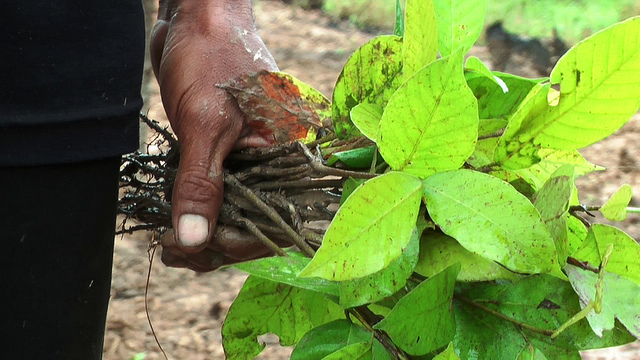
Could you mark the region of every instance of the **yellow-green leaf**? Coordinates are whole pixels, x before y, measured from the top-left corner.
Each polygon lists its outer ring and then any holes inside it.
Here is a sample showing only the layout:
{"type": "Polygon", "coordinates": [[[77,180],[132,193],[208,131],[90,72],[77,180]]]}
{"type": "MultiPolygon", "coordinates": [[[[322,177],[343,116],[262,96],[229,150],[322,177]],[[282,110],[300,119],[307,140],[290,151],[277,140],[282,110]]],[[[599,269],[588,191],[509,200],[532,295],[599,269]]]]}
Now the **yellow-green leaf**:
{"type": "Polygon", "coordinates": [[[397,172],[391,172],[365,182],[355,190],[339,209],[325,234],[322,245],[312,260],[299,275],[309,277],[315,276],[331,280],[343,281],[367,276],[383,269],[400,256],[409,242],[416,223],[421,197],[421,182],[413,176],[397,172]]]}
{"type": "Polygon", "coordinates": [[[600,211],[606,219],[613,221],[622,221],[626,219],[627,214],[626,209],[630,202],[633,195],[632,186],[625,184],[620,187],[600,209],[600,211]]]}
{"type": "Polygon", "coordinates": [[[422,69],[402,85],[391,98],[382,116],[378,138],[379,151],[387,163],[395,170],[400,170],[424,178],[436,172],[461,168],[465,160],[474,152],[478,131],[478,116],[476,99],[465,83],[462,67],[462,52],[453,55],[439,60],[422,69]]]}

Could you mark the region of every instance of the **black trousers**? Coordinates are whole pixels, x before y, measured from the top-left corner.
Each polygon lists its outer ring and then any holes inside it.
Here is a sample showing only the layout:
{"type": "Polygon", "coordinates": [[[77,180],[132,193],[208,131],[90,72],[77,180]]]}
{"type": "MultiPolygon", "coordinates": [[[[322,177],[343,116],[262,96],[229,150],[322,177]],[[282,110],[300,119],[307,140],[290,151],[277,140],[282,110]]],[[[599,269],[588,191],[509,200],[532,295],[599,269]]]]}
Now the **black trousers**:
{"type": "Polygon", "coordinates": [[[119,157],[110,159],[74,164],[0,168],[0,345],[1,358],[9,359],[101,359],[111,279],[116,208],[117,204],[119,157]]]}

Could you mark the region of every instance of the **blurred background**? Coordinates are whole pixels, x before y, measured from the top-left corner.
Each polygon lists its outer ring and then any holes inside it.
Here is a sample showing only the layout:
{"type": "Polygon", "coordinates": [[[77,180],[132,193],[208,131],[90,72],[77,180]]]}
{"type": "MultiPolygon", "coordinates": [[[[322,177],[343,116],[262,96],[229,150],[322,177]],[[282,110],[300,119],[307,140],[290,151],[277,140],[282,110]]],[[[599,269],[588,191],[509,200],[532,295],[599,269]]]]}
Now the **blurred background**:
{"type": "MultiPolygon", "coordinates": [[[[308,83],[330,98],[334,84],[345,62],[353,51],[376,35],[393,33],[396,0],[253,0],[257,28],[281,69],[308,83]]],[[[500,30],[508,34],[509,43],[491,41],[484,33],[471,51],[492,69],[501,68],[525,76],[536,77],[548,75],[548,62],[558,60],[553,55],[553,30],[565,46],[571,46],[585,37],[620,20],[640,14],[640,0],[489,0],[485,26],[489,27],[497,21],[503,22],[500,30]],[[497,61],[496,54],[501,54],[501,60],[497,61]]],[[[158,257],[153,264],[147,305],[158,339],[171,359],[183,360],[224,359],[220,331],[225,315],[247,276],[233,270],[223,270],[204,274],[164,267],[158,257]]],[[[105,360],[142,359],[155,360],[164,359],[147,324],[144,301],[145,285],[149,263],[147,249],[152,234],[137,233],[116,239],[113,281],[105,347],[105,360]]],[[[625,182],[634,186],[637,196],[640,150],[640,119],[637,114],[627,125],[606,140],[582,150],[582,154],[590,161],[606,167],[606,171],[588,175],[578,181],[581,201],[588,205],[600,205],[625,182]]],[[[145,103],[144,112],[168,126],[155,80],[148,62],[143,89],[145,103]]],[[[622,347],[585,352],[582,358],[593,360],[640,360],[640,342],[622,347]]],[[[291,349],[280,347],[276,336],[260,337],[267,347],[259,359],[288,359],[291,349]]],[[[636,239],[640,239],[640,216],[631,214],[620,226],[636,239]]],[[[149,31],[155,20],[157,11],[157,0],[144,0],[149,31]]],[[[140,143],[143,149],[148,140],[143,136],[140,143]]],[[[640,206],[634,198],[631,206],[640,206]]]]}
{"type": "MultiPolygon", "coordinates": [[[[517,33],[537,37],[551,36],[551,28],[556,28],[569,43],[574,43],[600,29],[627,18],[640,14],[640,1],[634,0],[537,0],[533,1],[519,0],[489,0],[486,21],[487,25],[499,20],[504,21],[505,27],[517,33]]],[[[395,0],[291,0],[290,2],[306,9],[321,9],[328,16],[336,21],[348,20],[364,31],[388,31],[392,29],[395,10],[395,0]]],[[[406,0],[401,0],[403,5],[406,0]]]]}

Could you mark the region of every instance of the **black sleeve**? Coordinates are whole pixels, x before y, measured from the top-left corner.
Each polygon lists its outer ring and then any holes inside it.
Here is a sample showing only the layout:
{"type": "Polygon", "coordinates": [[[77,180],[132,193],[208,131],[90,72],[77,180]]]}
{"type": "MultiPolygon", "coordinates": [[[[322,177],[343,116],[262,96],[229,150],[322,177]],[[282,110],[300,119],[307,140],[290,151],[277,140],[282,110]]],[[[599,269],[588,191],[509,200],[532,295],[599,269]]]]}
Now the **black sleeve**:
{"type": "Polygon", "coordinates": [[[0,35],[3,57],[0,63],[0,165],[18,165],[64,163],[116,156],[134,150],[138,143],[137,115],[142,103],[140,89],[144,59],[144,17],[141,0],[94,1],[67,0],[45,1],[5,0],[3,4],[5,19],[0,22],[0,35]]]}

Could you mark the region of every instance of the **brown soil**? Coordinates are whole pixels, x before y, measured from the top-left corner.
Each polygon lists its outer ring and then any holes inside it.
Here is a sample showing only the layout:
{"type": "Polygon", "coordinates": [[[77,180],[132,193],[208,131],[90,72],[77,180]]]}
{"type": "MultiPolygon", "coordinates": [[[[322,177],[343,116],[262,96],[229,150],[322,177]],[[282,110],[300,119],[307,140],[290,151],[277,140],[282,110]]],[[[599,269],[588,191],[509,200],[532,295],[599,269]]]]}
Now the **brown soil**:
{"type": "MultiPolygon", "coordinates": [[[[227,310],[237,294],[246,276],[236,271],[226,270],[203,274],[163,266],[158,257],[153,264],[148,304],[149,312],[158,338],[170,359],[224,359],[221,343],[220,329],[227,310]]],[[[282,70],[296,76],[330,97],[333,85],[345,61],[354,50],[373,36],[356,30],[347,24],[333,24],[318,11],[310,12],[292,8],[276,1],[253,1],[259,31],[282,70]]],[[[105,360],[130,359],[136,354],[145,353],[148,360],[163,359],[147,322],[144,303],[144,291],[148,268],[147,245],[149,241],[148,235],[142,233],[117,239],[115,251],[112,296],[109,312],[105,345],[105,360]]],[[[631,122],[609,139],[584,150],[583,154],[591,161],[607,167],[608,171],[589,175],[578,181],[582,201],[587,204],[602,204],[623,182],[638,186],[640,170],[636,162],[640,153],[640,146],[637,141],[640,130],[640,119],[637,115],[631,122]]],[[[584,359],[640,359],[640,342],[619,348],[584,353],[584,359]]],[[[150,117],[166,121],[155,83],[151,81],[145,89],[150,117]]],[[[261,359],[288,359],[291,349],[279,347],[276,336],[266,336],[262,339],[268,346],[260,356],[261,359]]],[[[636,239],[640,238],[640,216],[632,215],[622,225],[636,239]]],[[[489,62],[486,49],[474,47],[473,54],[489,62]]]]}

